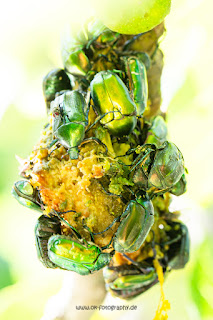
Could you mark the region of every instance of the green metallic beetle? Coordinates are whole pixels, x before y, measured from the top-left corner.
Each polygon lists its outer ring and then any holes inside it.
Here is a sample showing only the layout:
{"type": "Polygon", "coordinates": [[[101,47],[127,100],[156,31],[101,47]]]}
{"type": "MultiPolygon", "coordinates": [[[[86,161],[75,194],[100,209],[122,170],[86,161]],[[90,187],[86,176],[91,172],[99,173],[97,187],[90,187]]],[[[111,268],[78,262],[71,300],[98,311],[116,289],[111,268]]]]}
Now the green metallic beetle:
{"type": "MultiPolygon", "coordinates": [[[[116,33],[111,30],[106,28],[105,31],[104,31],[99,35],[98,44],[99,46],[99,43],[104,44],[111,45],[115,43],[118,39],[120,35],[119,33],[116,33]]],[[[91,44],[94,40],[95,40],[97,39],[93,39],[91,43],[91,40],[90,42],[87,46],[91,44]]]]}
{"type": "Polygon", "coordinates": [[[146,191],[154,187],[154,192],[155,194],[169,191],[178,183],[185,171],[184,164],[184,160],[182,154],[175,144],[166,141],[158,148],[153,144],[146,144],[142,147],[143,151],[134,161],[132,165],[131,171],[133,172],[133,180],[136,185],[146,191]]]}
{"type": "Polygon", "coordinates": [[[149,199],[160,193],[169,192],[172,188],[174,194],[183,191],[179,185],[180,183],[182,187],[183,173],[185,171],[183,157],[178,148],[172,143],[165,141],[162,146],[158,148],[153,144],[143,146],[144,150],[133,162],[131,170],[133,171],[133,180],[137,189],[141,190],[138,197],[136,193],[136,199],[129,202],[126,209],[120,217],[120,224],[115,234],[113,245],[115,250],[121,253],[130,253],[138,250],[145,240],[154,222],[154,209],[152,203],[149,199]],[[141,193],[143,189],[144,193],[141,193]]]}
{"type": "Polygon", "coordinates": [[[61,95],[57,97],[51,104],[51,109],[53,120],[52,126],[53,128],[53,134],[64,147],[68,148],[68,153],[71,159],[78,159],[78,147],[83,140],[85,136],[85,128],[87,124],[87,117],[85,112],[86,108],[86,103],[84,98],[82,94],[76,90],[74,91],[66,91],[61,95]]]}
{"type": "MultiPolygon", "coordinates": [[[[116,221],[120,220],[121,222],[116,232],[114,239],[113,245],[116,251],[123,252],[133,252],[139,249],[144,241],[154,222],[154,210],[151,201],[138,197],[136,201],[130,201],[126,209],[120,217],[115,219],[116,221]]],[[[33,189],[28,181],[17,181],[15,186],[17,191],[13,191],[13,194],[18,201],[22,204],[30,208],[42,211],[41,208],[34,198],[35,196],[35,190],[33,195],[31,195],[31,201],[28,200],[28,195],[22,193],[17,189],[17,186],[21,186],[27,184],[28,190],[29,188],[32,193],[33,189]]],[[[75,229],[74,231],[78,234],[78,238],[81,238],[75,229]]],[[[39,223],[37,227],[38,230],[39,223]]]]}
{"type": "MultiPolygon", "coordinates": [[[[176,146],[167,141],[159,148],[152,144],[145,146],[145,151],[137,157],[133,164],[133,167],[136,171],[133,176],[133,180],[136,186],[139,190],[144,190],[144,194],[137,196],[136,194],[136,200],[131,200],[123,213],[119,218],[120,224],[115,234],[113,244],[115,250],[121,253],[129,253],[137,251],[141,246],[145,240],[154,222],[154,209],[150,198],[157,194],[167,192],[177,184],[181,178],[184,171],[184,166],[182,154],[176,146]],[[146,193],[151,189],[150,194],[146,193]],[[141,165],[140,169],[137,167],[141,165]]],[[[109,229],[109,227],[103,231],[104,232],[109,229]]],[[[118,221],[117,218],[113,222],[118,221]]]]}
{"type": "Polygon", "coordinates": [[[157,274],[154,268],[150,266],[146,263],[142,262],[137,264],[137,266],[133,264],[126,264],[119,266],[109,266],[103,269],[103,273],[106,284],[106,288],[112,295],[126,300],[134,298],[140,294],[144,292],[156,284],[158,280],[157,274]]]}
{"type": "Polygon", "coordinates": [[[155,147],[160,147],[167,139],[167,134],[168,132],[166,124],[162,116],[156,116],[153,121],[151,126],[148,131],[146,141],[145,139],[145,144],[154,144],[157,146],[155,147]]]}
{"type": "Polygon", "coordinates": [[[110,134],[120,137],[125,135],[129,135],[135,127],[137,122],[136,113],[136,105],[132,100],[130,96],[129,92],[127,88],[121,79],[114,73],[110,71],[102,71],[97,73],[90,85],[91,90],[91,94],[94,104],[95,108],[100,116],[104,116],[103,117],[100,122],[107,128],[110,134]]]}
{"type": "Polygon", "coordinates": [[[50,237],[51,236],[55,234],[61,234],[61,227],[60,229],[61,224],[59,219],[57,217],[53,216],[49,217],[44,215],[41,215],[38,219],[35,228],[35,237],[37,253],[39,260],[42,262],[45,267],[50,268],[56,268],[57,266],[49,259],[48,252],[48,241],[50,237]]]}
{"type": "Polygon", "coordinates": [[[128,77],[129,87],[132,96],[132,100],[136,103],[137,116],[141,117],[143,114],[147,105],[148,97],[148,86],[146,68],[145,66],[138,58],[134,57],[123,57],[124,60],[127,77],[128,77]]]}
{"type": "Polygon", "coordinates": [[[66,73],[63,69],[53,69],[47,74],[43,80],[43,92],[46,103],[47,111],[48,114],[50,110],[50,104],[55,98],[56,94],[62,91],[67,90],[71,90],[72,88],[71,84],[70,79],[66,73]]]}
{"type": "MultiPolygon", "coordinates": [[[[50,268],[59,268],[71,271],[74,271],[81,275],[87,275],[101,269],[109,263],[114,252],[108,253],[103,252],[102,249],[92,242],[88,242],[81,237],[77,230],[70,226],[73,234],[73,236],[64,236],[60,234],[60,220],[55,216],[48,217],[43,215],[38,220],[35,230],[37,253],[39,258],[44,265],[50,268]]],[[[56,214],[55,210],[53,214],[56,214]]]]}
{"type": "Polygon", "coordinates": [[[91,70],[91,65],[89,59],[84,51],[84,49],[89,47],[92,42],[101,34],[107,29],[100,21],[96,20],[91,20],[80,32],[67,41],[65,40],[62,47],[62,58],[65,70],[75,76],[83,77],[91,70]]]}
{"type": "Polygon", "coordinates": [[[44,210],[43,205],[43,204],[40,198],[40,194],[38,190],[31,185],[29,181],[25,180],[22,180],[15,182],[12,188],[12,190],[11,192],[14,198],[21,204],[31,209],[41,212],[44,210]]]}
{"type": "Polygon", "coordinates": [[[180,222],[176,221],[172,221],[166,220],[167,225],[170,227],[168,231],[167,229],[166,235],[167,233],[168,240],[159,244],[165,251],[166,252],[165,257],[163,260],[164,264],[172,269],[179,269],[184,268],[187,263],[189,260],[189,255],[190,245],[189,234],[188,229],[186,225],[180,222]],[[168,250],[164,249],[166,245],[168,247],[169,246],[168,250]]]}
{"type": "MultiPolygon", "coordinates": [[[[91,236],[98,235],[102,234],[108,230],[113,226],[115,222],[120,222],[116,232],[113,236],[110,243],[113,241],[113,246],[116,251],[122,253],[129,253],[137,251],[141,246],[145,240],[154,222],[154,210],[152,202],[143,195],[143,196],[139,194],[136,196],[136,200],[132,200],[127,204],[126,208],[122,214],[114,219],[112,223],[104,230],[98,233],[94,233],[89,230],[91,236]]],[[[113,194],[108,193],[108,194],[113,196],[113,194]]]]}
{"type": "Polygon", "coordinates": [[[180,179],[185,171],[184,166],[184,162],[182,154],[175,144],[170,142],[166,141],[156,152],[153,165],[150,171],[148,179],[149,180],[149,184],[157,188],[165,189],[170,188],[176,184],[180,179]]]}
{"type": "Polygon", "coordinates": [[[123,213],[120,218],[121,222],[116,232],[113,245],[115,250],[121,253],[130,253],[138,250],[141,246],[145,240],[154,222],[154,209],[151,201],[147,199],[141,197],[137,197],[136,200],[131,200],[123,213]]]}
{"type": "Polygon", "coordinates": [[[91,66],[88,58],[82,49],[78,49],[74,51],[74,49],[70,54],[69,53],[67,58],[64,58],[64,66],[67,72],[68,72],[76,76],[85,76],[87,73],[91,68],[91,66]]]}
{"type": "MultiPolygon", "coordinates": [[[[124,299],[131,299],[146,291],[153,286],[159,281],[155,270],[153,266],[153,258],[149,258],[141,262],[137,262],[124,255],[127,259],[133,263],[129,264],[114,266],[112,260],[110,263],[103,271],[107,290],[117,297],[124,299]]],[[[172,269],[180,269],[185,267],[189,259],[189,236],[187,227],[182,223],[174,221],[166,221],[168,226],[167,228],[166,235],[169,241],[157,243],[156,244],[160,246],[164,253],[164,256],[159,261],[163,269],[164,274],[168,272],[172,269]]]]}
{"type": "Polygon", "coordinates": [[[74,239],[65,236],[55,235],[56,236],[51,236],[48,242],[48,254],[51,261],[59,267],[67,270],[74,271],[82,275],[87,275],[101,269],[109,263],[112,257],[111,253],[104,253],[98,246],[93,243],[88,242],[74,239]]]}
{"type": "Polygon", "coordinates": [[[94,60],[94,63],[103,59],[108,62],[107,56],[100,50],[100,53],[94,57],[93,54],[99,51],[99,49],[108,47],[112,48],[119,38],[119,33],[114,32],[107,28],[101,21],[92,19],[87,23],[84,26],[77,34],[73,35],[68,39],[64,39],[62,47],[62,58],[65,70],[74,76],[76,80],[84,83],[84,86],[86,83],[86,89],[89,85],[89,83],[96,72],[90,60],[94,60]]]}
{"type": "Polygon", "coordinates": [[[174,186],[170,191],[170,193],[175,194],[173,195],[179,196],[186,192],[186,187],[187,183],[186,181],[185,174],[183,174],[181,178],[174,186]]]}
{"type": "MultiPolygon", "coordinates": [[[[61,235],[60,220],[66,221],[62,218],[55,212],[49,217],[42,215],[38,220],[35,229],[35,233],[37,253],[39,260],[48,268],[61,268],[67,270],[74,271],[82,275],[89,274],[101,269],[108,264],[111,259],[114,252],[108,253],[103,252],[101,248],[94,243],[83,240],[77,230],[68,224],[74,234],[74,237],[61,235]]],[[[41,212],[43,211],[42,204],[39,202],[40,198],[37,189],[34,189],[28,181],[22,180],[15,183],[12,189],[12,195],[17,199],[19,203],[29,208],[41,212]]]]}

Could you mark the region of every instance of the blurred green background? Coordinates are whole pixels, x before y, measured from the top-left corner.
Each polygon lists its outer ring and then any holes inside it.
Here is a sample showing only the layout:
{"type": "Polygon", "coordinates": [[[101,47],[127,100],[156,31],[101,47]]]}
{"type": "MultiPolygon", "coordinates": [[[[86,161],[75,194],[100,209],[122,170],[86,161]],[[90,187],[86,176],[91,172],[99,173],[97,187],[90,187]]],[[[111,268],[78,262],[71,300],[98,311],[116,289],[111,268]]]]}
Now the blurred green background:
{"type": "MultiPolygon", "coordinates": [[[[14,181],[18,179],[18,163],[14,155],[26,158],[37,141],[46,118],[45,106],[42,94],[42,79],[52,68],[62,66],[60,55],[60,35],[72,24],[79,23],[91,14],[91,9],[87,1],[63,0],[59,2],[47,0],[43,1],[22,0],[18,1],[8,1],[1,5],[0,20],[1,29],[0,42],[1,97],[0,108],[0,197],[1,210],[0,231],[0,319],[32,320],[41,318],[46,302],[50,296],[56,294],[60,288],[64,273],[59,270],[46,270],[37,259],[34,241],[34,228],[38,215],[19,205],[9,194],[14,181]]],[[[184,271],[173,271],[165,283],[166,296],[171,303],[170,320],[182,319],[205,320],[213,319],[213,202],[212,165],[213,149],[212,145],[213,135],[213,110],[212,106],[213,84],[213,66],[212,62],[213,48],[213,23],[212,16],[213,4],[211,0],[174,0],[171,13],[166,20],[167,33],[161,43],[165,56],[165,66],[162,80],[163,110],[168,110],[168,123],[170,138],[182,151],[188,171],[188,190],[186,194],[174,200],[174,207],[182,210],[182,218],[189,228],[191,239],[191,259],[184,271]]],[[[137,299],[138,305],[146,305],[145,309],[154,311],[139,310],[135,318],[152,319],[159,299],[159,288],[155,292],[151,290],[137,299]]],[[[108,315],[96,315],[97,320],[108,315]]],[[[119,319],[126,319],[122,312],[119,319]]],[[[113,319],[113,311],[109,316],[113,319]]]]}

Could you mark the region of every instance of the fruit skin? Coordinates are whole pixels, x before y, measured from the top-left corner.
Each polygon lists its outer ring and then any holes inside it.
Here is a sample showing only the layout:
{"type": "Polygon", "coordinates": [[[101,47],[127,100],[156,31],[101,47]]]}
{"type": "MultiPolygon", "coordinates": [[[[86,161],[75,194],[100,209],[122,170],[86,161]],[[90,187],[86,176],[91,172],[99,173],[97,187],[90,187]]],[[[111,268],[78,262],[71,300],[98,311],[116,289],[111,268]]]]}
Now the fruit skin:
{"type": "Polygon", "coordinates": [[[152,29],[163,21],[165,17],[169,14],[171,5],[171,0],[116,0],[118,1],[110,0],[91,0],[93,6],[96,13],[97,18],[101,20],[108,28],[116,32],[124,34],[134,34],[143,33],[148,31],[152,29]]]}

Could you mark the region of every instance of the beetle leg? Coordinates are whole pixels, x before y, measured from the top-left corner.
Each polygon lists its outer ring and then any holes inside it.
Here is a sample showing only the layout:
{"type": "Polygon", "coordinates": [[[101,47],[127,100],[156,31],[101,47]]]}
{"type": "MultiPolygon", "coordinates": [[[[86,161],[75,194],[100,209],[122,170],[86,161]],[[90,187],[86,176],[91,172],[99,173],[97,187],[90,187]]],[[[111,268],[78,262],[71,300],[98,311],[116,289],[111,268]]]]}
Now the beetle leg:
{"type": "MultiPolygon", "coordinates": [[[[110,241],[106,246],[100,248],[103,250],[107,249],[111,244],[114,237],[113,235],[110,241]]],[[[109,253],[113,255],[114,255],[115,251],[116,250],[113,250],[109,253]]]]}
{"type": "Polygon", "coordinates": [[[68,152],[67,153],[61,156],[61,160],[62,159],[69,155],[68,152]]]}
{"type": "Polygon", "coordinates": [[[143,33],[139,33],[141,34],[138,34],[133,37],[129,40],[126,41],[123,47],[123,51],[125,51],[129,49],[130,46],[131,48],[132,43],[140,37],[143,33]]]}
{"type": "MultiPolygon", "coordinates": [[[[38,148],[33,150],[34,151],[38,151],[46,149],[50,149],[52,146],[58,142],[58,139],[54,139],[47,147],[38,148]]],[[[53,151],[57,149],[52,150],[52,152],[47,156],[50,156],[53,151]]]]}
{"type": "Polygon", "coordinates": [[[147,274],[151,271],[150,270],[145,268],[142,268],[140,265],[140,263],[138,263],[125,254],[123,252],[122,255],[125,259],[129,261],[139,269],[142,273],[147,274]]]}
{"type": "Polygon", "coordinates": [[[147,191],[148,196],[149,194],[150,199],[153,199],[158,196],[162,195],[166,192],[169,191],[170,188],[163,189],[159,190],[158,189],[154,187],[154,188],[149,191],[147,191]]]}
{"type": "Polygon", "coordinates": [[[55,144],[58,142],[58,139],[56,139],[52,140],[52,142],[48,145],[48,149],[49,149],[55,144]]]}
{"type": "Polygon", "coordinates": [[[135,150],[139,151],[135,153],[139,153],[138,155],[132,163],[132,165],[133,165],[137,164],[140,159],[142,155],[142,152],[146,153],[143,155],[145,156],[149,154],[149,153],[154,152],[156,148],[155,147],[153,144],[147,144],[143,146],[136,147],[135,150]],[[150,147],[150,151],[148,148],[146,147],[150,147]],[[149,151],[146,150],[148,149],[149,151]]]}
{"type": "Polygon", "coordinates": [[[101,59],[103,59],[108,62],[110,62],[107,56],[108,55],[103,54],[99,54],[95,60],[94,58],[94,63],[95,63],[101,59]]]}
{"type": "Polygon", "coordinates": [[[69,221],[67,221],[59,215],[70,212],[75,212],[75,213],[77,212],[73,210],[69,210],[64,212],[58,212],[53,209],[53,214],[54,214],[62,221],[67,225],[69,226],[69,227],[80,240],[82,238],[78,231],[72,226],[67,222],[69,221]]]}
{"type": "Polygon", "coordinates": [[[110,111],[108,112],[107,112],[102,115],[98,116],[96,120],[86,129],[85,133],[86,133],[91,129],[93,129],[91,128],[95,125],[103,118],[107,115],[111,113],[117,112],[115,111],[110,111]]]}
{"type": "Polygon", "coordinates": [[[88,142],[92,142],[94,141],[105,148],[106,149],[104,154],[102,155],[107,155],[108,153],[108,149],[106,145],[97,138],[93,137],[89,137],[91,138],[84,139],[80,145],[80,146],[88,142]]]}
{"type": "MultiPolygon", "coordinates": [[[[93,235],[97,235],[96,234],[92,232],[88,226],[87,227],[86,222],[83,226],[83,228],[87,230],[89,232],[91,239],[92,242],[95,243],[95,239],[94,239],[93,235]]],[[[110,241],[106,246],[100,248],[103,250],[107,249],[110,245],[112,243],[113,237],[113,235],[110,241]]],[[[85,220],[83,217],[83,224],[85,220]]],[[[107,231],[105,230],[101,232],[107,231]]],[[[114,249],[113,252],[115,251],[114,249]]]]}
{"type": "Polygon", "coordinates": [[[161,246],[170,245],[177,242],[182,239],[182,235],[180,233],[176,238],[162,243],[160,243],[161,246]]]}
{"type": "MultiPolygon", "coordinates": [[[[92,232],[88,226],[85,224],[87,223],[83,224],[83,229],[84,227],[90,234],[91,240],[94,244],[95,243],[94,236],[94,235],[98,235],[103,233],[110,229],[113,225],[114,223],[119,221],[120,217],[120,216],[116,218],[115,218],[111,224],[104,230],[100,232],[96,233],[92,232]]],[[[108,248],[112,242],[114,236],[113,235],[110,241],[106,246],[100,248],[103,250],[108,248]]],[[[84,220],[83,218],[83,223],[84,223],[85,218],[84,220]]]]}
{"type": "Polygon", "coordinates": [[[85,222],[84,224],[85,218],[82,219],[83,224],[83,228],[87,230],[89,233],[91,238],[91,242],[95,243],[94,239],[93,234],[90,229],[86,224],[85,222]]]}
{"type": "Polygon", "coordinates": [[[112,227],[115,222],[119,222],[121,216],[117,216],[119,217],[116,217],[113,221],[107,228],[100,232],[94,233],[93,231],[92,234],[95,235],[99,235],[107,231],[112,227]]]}
{"type": "Polygon", "coordinates": [[[123,157],[124,156],[129,155],[135,152],[136,149],[137,151],[138,147],[135,148],[132,148],[131,150],[131,148],[128,150],[127,151],[124,155],[120,155],[115,157],[115,159],[119,157],[123,157]]]}
{"type": "Polygon", "coordinates": [[[121,196],[123,195],[119,195],[108,192],[104,187],[100,181],[99,182],[99,183],[101,186],[103,190],[107,195],[112,196],[120,197],[121,198],[124,203],[125,201],[125,199],[121,196]]]}
{"type": "MultiPolygon", "coordinates": [[[[134,169],[135,171],[135,169],[146,157],[147,156],[154,150],[151,150],[145,154],[133,167],[132,169],[131,167],[130,174],[134,169]]],[[[137,159],[140,155],[136,158],[137,159]]]]}
{"type": "Polygon", "coordinates": [[[48,157],[50,157],[53,152],[59,148],[55,147],[50,153],[49,155],[48,153],[48,157]]]}

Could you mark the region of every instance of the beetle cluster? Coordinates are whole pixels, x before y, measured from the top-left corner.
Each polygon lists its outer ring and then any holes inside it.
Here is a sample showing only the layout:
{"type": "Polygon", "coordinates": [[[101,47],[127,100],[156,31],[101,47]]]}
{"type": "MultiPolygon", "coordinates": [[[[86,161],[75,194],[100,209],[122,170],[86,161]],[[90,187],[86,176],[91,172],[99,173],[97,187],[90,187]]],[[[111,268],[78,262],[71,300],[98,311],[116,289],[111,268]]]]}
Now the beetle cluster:
{"type": "Polygon", "coordinates": [[[12,190],[13,196],[24,206],[42,212],[35,228],[36,246],[39,259],[47,268],[58,268],[74,271],[82,275],[86,275],[106,267],[104,273],[108,289],[115,295],[127,299],[144,292],[158,281],[157,274],[153,264],[154,259],[158,259],[165,273],[172,269],[183,268],[188,261],[189,253],[189,238],[186,226],[177,219],[177,214],[169,212],[170,194],[179,195],[185,192],[186,185],[184,161],[181,152],[175,145],[167,140],[167,130],[164,118],[159,111],[159,93],[153,90],[153,72],[158,58],[161,54],[157,45],[157,30],[134,37],[122,35],[111,31],[96,21],[88,24],[86,28],[64,45],[62,52],[64,69],[55,69],[48,73],[43,82],[43,90],[50,122],[45,127],[45,137],[39,144],[31,157],[26,162],[20,173],[25,179],[15,183],[12,190]],[[51,182],[52,190],[47,196],[47,186],[44,182],[46,176],[53,179],[54,174],[51,166],[59,165],[67,170],[76,166],[80,169],[80,161],[88,159],[88,153],[97,160],[97,167],[102,170],[98,173],[89,174],[89,183],[84,189],[88,193],[88,185],[93,183],[95,186],[91,193],[101,189],[101,195],[110,201],[120,203],[120,209],[116,214],[112,212],[112,205],[109,205],[110,222],[105,228],[96,224],[96,231],[89,225],[86,214],[80,219],[81,214],[75,210],[73,204],[67,204],[67,200],[53,205],[55,181],[51,182]],[[104,238],[108,231],[111,241],[100,246],[100,238],[104,238]],[[38,158],[41,164],[38,169],[38,158]]]}

